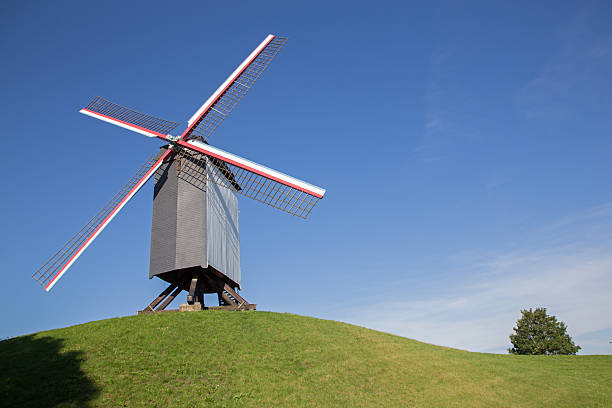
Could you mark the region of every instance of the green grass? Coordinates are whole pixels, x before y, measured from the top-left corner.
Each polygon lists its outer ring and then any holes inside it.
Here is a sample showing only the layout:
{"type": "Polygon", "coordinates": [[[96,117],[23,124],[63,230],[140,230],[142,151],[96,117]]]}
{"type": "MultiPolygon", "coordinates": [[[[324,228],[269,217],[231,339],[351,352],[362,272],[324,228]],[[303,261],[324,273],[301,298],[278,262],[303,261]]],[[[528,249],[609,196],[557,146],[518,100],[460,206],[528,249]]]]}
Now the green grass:
{"type": "Polygon", "coordinates": [[[0,406],[39,407],[188,407],[293,407],[308,406],[331,407],[543,407],[565,407],[612,406],[612,356],[516,356],[473,353],[431,345],[342,323],[292,315],[263,312],[206,311],[202,312],[156,314],[106,320],[0,341],[0,406]]]}

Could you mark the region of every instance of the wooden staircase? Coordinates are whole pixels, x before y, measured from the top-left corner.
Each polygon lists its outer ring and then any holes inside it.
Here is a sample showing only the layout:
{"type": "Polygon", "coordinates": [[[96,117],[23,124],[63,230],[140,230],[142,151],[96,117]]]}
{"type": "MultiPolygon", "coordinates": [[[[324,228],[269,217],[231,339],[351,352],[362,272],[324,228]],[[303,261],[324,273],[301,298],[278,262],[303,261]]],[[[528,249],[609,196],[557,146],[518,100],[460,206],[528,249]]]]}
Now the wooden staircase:
{"type": "Polygon", "coordinates": [[[229,285],[225,284],[221,291],[218,292],[219,306],[213,307],[209,307],[206,309],[240,310],[255,310],[257,305],[249,303],[232,289],[229,285]]]}

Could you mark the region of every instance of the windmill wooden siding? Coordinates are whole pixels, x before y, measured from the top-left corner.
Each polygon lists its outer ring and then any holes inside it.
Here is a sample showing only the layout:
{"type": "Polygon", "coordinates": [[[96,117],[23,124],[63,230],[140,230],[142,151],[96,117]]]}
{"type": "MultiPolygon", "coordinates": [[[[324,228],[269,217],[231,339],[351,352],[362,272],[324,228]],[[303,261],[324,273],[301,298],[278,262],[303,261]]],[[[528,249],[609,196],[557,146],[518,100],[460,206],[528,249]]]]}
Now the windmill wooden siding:
{"type": "MultiPolygon", "coordinates": [[[[207,260],[209,265],[222,272],[240,286],[241,284],[240,250],[238,198],[232,187],[228,188],[220,186],[210,181],[207,186],[206,215],[206,230],[207,260]]],[[[215,172],[214,177],[223,177],[217,168],[209,163],[207,167],[208,172],[215,172]]]]}
{"type": "MultiPolygon", "coordinates": [[[[230,189],[206,182],[206,177],[196,178],[183,176],[188,173],[193,174],[193,170],[185,167],[197,165],[184,159],[173,159],[163,165],[156,174],[154,191],[150,266],[149,277],[187,268],[200,267],[205,269],[211,266],[241,286],[241,279],[238,216],[238,202],[235,192],[230,189]]],[[[206,171],[217,171],[214,165],[208,164],[206,171]]],[[[197,173],[204,174],[204,169],[199,168],[197,173]]]]}

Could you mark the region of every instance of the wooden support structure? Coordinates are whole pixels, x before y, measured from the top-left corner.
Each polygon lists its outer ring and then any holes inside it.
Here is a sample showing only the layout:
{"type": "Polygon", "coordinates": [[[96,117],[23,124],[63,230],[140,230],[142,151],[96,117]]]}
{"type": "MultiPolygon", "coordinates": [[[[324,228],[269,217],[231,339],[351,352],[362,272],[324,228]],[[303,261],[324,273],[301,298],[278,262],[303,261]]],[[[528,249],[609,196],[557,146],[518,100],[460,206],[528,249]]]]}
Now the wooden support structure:
{"type": "Polygon", "coordinates": [[[138,312],[139,314],[165,311],[166,308],[176,297],[183,290],[187,291],[187,305],[182,305],[181,310],[200,310],[200,304],[203,310],[209,309],[226,310],[255,310],[257,305],[248,303],[243,297],[239,295],[234,287],[226,280],[213,271],[201,268],[185,270],[166,276],[164,280],[168,281],[171,284],[143,310],[138,312]],[[204,293],[216,294],[219,302],[219,306],[212,306],[206,307],[204,304],[204,293]]]}
{"type": "Polygon", "coordinates": [[[170,284],[165,290],[161,292],[159,296],[144,309],[143,311],[153,312],[158,304],[164,299],[176,288],[176,284],[170,284]]]}
{"type": "Polygon", "coordinates": [[[164,301],[155,311],[163,311],[174,299],[182,290],[183,289],[179,286],[172,292],[170,296],[167,297],[164,301]]]}
{"type": "Polygon", "coordinates": [[[257,305],[249,303],[243,298],[232,288],[226,284],[221,288],[219,289],[217,293],[219,301],[219,306],[210,307],[207,309],[237,310],[255,310],[257,305]]]}
{"type": "Polygon", "coordinates": [[[191,283],[189,289],[189,293],[187,297],[187,303],[191,305],[193,305],[195,301],[196,292],[196,288],[198,284],[199,278],[199,276],[196,272],[191,280],[191,283]]]}

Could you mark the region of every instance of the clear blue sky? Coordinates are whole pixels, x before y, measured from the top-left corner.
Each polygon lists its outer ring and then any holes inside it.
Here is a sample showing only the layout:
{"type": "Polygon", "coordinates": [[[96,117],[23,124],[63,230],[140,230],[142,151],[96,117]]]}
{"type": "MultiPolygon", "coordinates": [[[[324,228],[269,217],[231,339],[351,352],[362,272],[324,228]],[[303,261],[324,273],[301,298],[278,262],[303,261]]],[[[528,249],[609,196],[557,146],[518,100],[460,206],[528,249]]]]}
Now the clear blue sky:
{"type": "Polygon", "coordinates": [[[161,143],[77,113],[96,94],[140,111],[184,123],[247,54],[270,32],[291,38],[249,94],[209,140],[212,144],[328,189],[328,194],[305,221],[243,198],[241,204],[243,294],[261,310],[296,313],[349,322],[437,344],[478,351],[503,352],[521,308],[543,306],[563,320],[585,353],[612,353],[612,186],[612,8],[609,2],[433,2],[421,3],[353,2],[227,2],[3,2],[0,8],[0,44],[2,89],[0,99],[4,141],[0,236],[3,283],[0,290],[1,338],[132,313],[146,305],[164,286],[148,279],[152,186],[147,184],[48,294],[29,276],[104,205],[161,143]]]}

